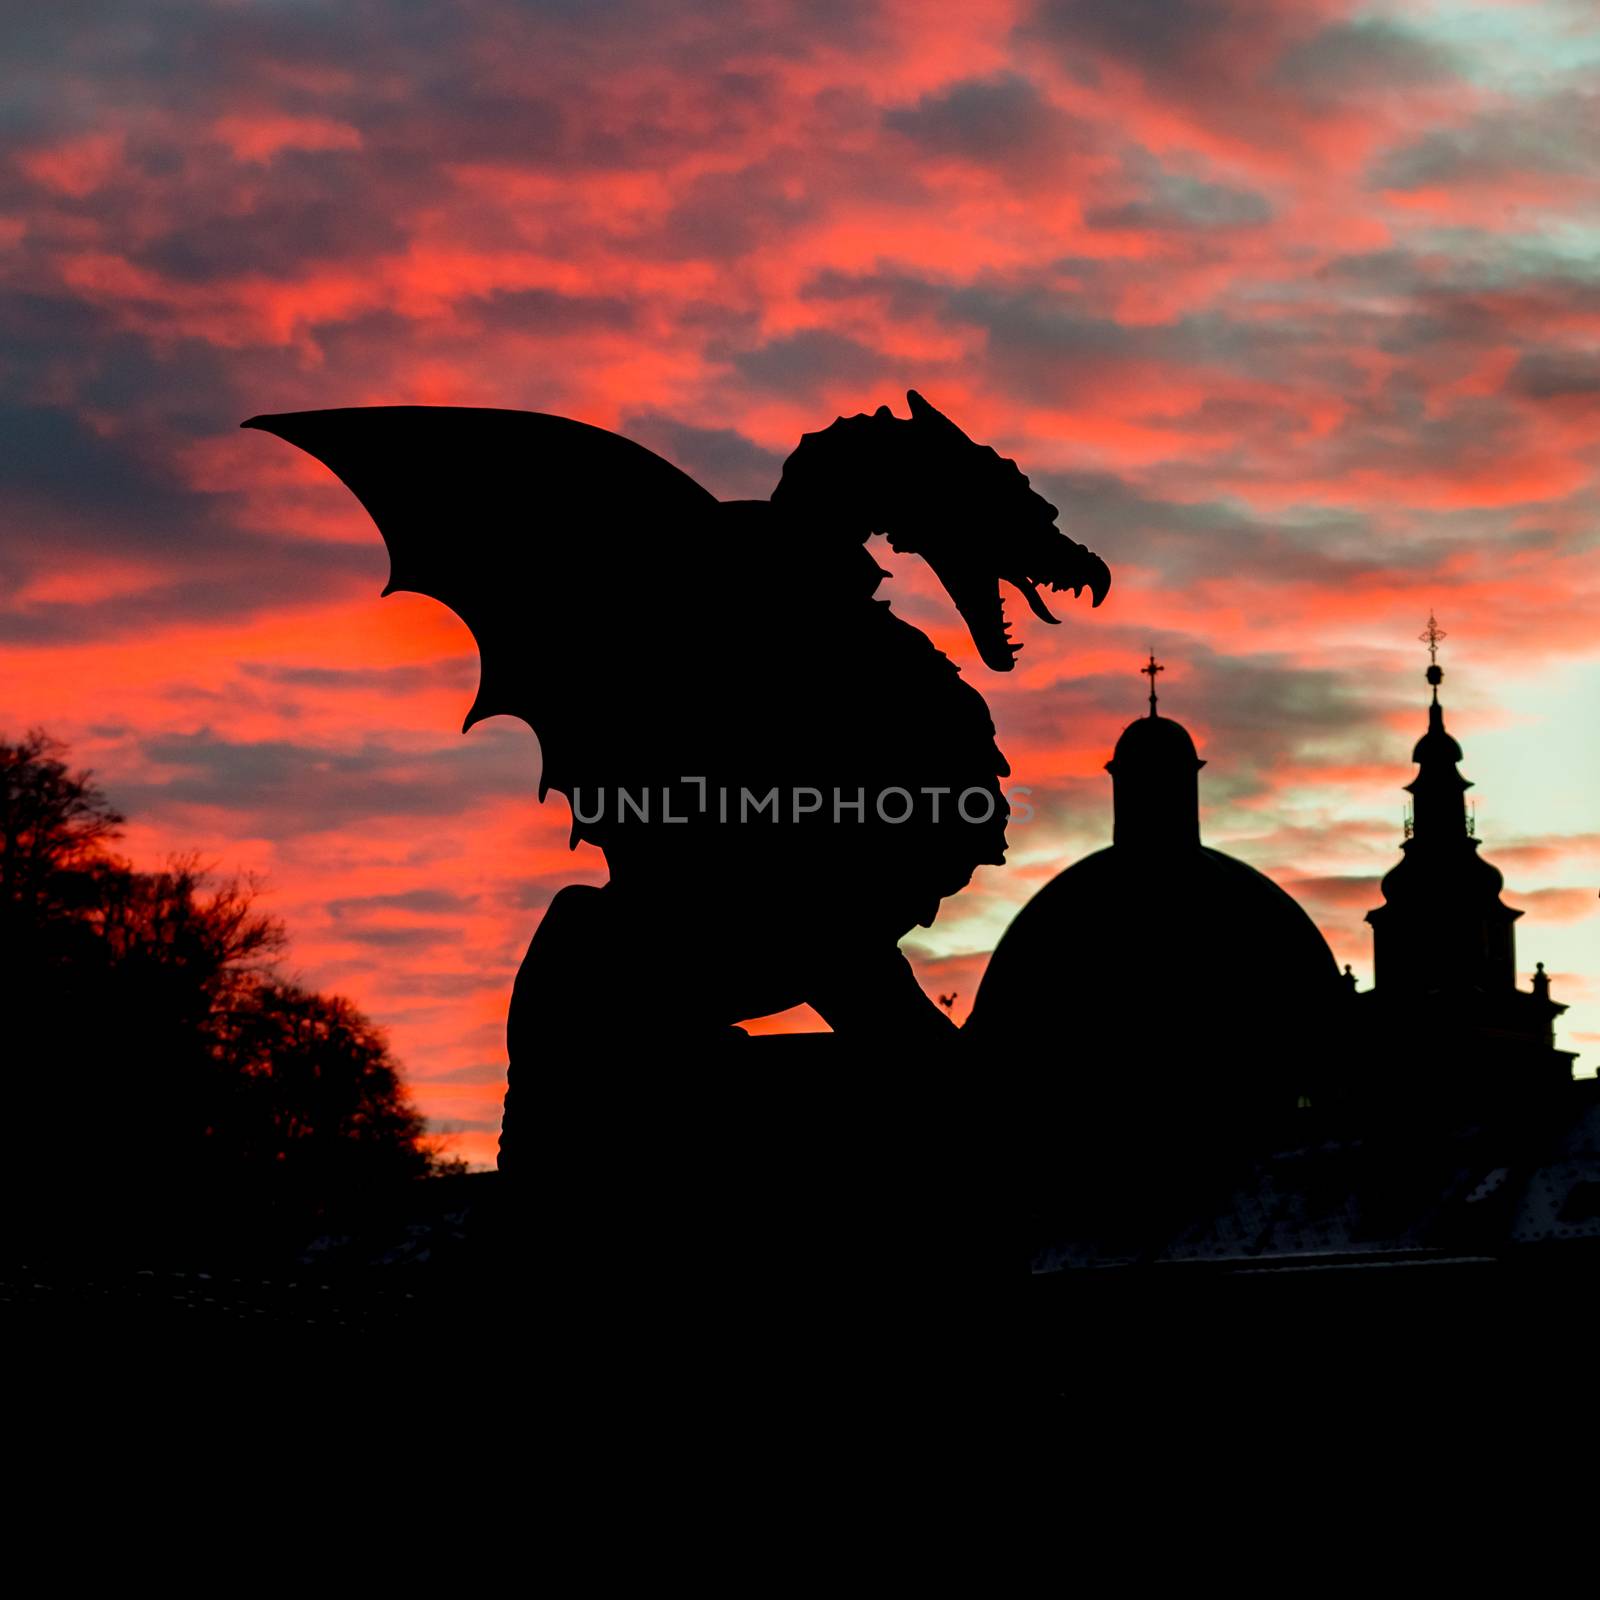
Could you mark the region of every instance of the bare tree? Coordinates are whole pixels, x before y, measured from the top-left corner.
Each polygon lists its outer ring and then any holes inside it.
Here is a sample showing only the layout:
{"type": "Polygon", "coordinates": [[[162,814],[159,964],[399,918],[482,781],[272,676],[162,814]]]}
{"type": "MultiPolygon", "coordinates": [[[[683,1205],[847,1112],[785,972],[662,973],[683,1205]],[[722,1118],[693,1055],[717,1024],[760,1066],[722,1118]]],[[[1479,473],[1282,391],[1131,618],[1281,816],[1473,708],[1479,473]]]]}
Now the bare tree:
{"type": "Polygon", "coordinates": [[[35,728],[14,745],[0,739],[0,915],[33,921],[77,912],[97,873],[111,861],[105,846],[120,837],[124,818],[108,802],[87,769],[73,773],[64,762],[65,746],[35,728]]]}

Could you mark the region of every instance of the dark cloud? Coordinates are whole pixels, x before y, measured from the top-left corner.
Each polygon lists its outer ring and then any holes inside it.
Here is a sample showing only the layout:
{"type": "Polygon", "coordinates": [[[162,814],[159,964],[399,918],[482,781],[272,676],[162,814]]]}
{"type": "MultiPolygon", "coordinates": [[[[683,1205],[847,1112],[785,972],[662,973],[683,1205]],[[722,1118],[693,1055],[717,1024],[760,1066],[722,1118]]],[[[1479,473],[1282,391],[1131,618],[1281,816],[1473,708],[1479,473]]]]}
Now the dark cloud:
{"type": "Polygon", "coordinates": [[[1259,19],[1246,0],[1084,0],[1040,0],[1026,25],[1025,34],[1050,41],[1067,57],[1105,55],[1155,73],[1172,72],[1238,38],[1239,28],[1259,19]]]}
{"type": "Polygon", "coordinates": [[[1367,177],[1371,187],[1401,191],[1497,180],[1513,184],[1524,176],[1565,177],[1600,174],[1600,99],[1589,93],[1565,92],[1539,100],[1523,100],[1513,108],[1482,112],[1460,127],[1436,129],[1381,156],[1367,177]]]}
{"type": "Polygon", "coordinates": [[[553,337],[597,331],[626,331],[637,325],[638,307],[633,301],[615,296],[570,295],[543,289],[498,291],[465,303],[461,310],[483,329],[553,337]]]}
{"type": "Polygon", "coordinates": [[[825,385],[843,383],[867,385],[877,382],[891,364],[890,359],[849,337],[823,329],[815,329],[772,340],[753,350],[737,353],[732,357],[733,365],[746,380],[758,387],[778,389],[791,393],[810,393],[825,385]]]}
{"type": "Polygon", "coordinates": [[[935,156],[954,156],[978,162],[996,164],[1057,151],[1070,144],[1082,146],[1089,144],[1089,130],[1054,107],[1031,81],[1012,72],[987,78],[963,80],[921,97],[913,106],[890,109],[884,113],[884,126],[912,142],[923,153],[935,156]]]}
{"type": "MultiPolygon", "coordinates": [[[[158,577],[136,592],[79,603],[59,601],[0,604],[0,643],[59,645],[149,635],[190,622],[236,620],[303,603],[309,594],[328,601],[372,591],[383,582],[381,554],[376,566],[366,545],[302,541],[287,543],[219,529],[215,546],[195,558],[193,576],[158,577]]],[[[103,552],[116,554],[115,527],[107,527],[96,540],[88,530],[78,529],[85,551],[97,544],[103,552]]],[[[56,575],[71,575],[73,564],[47,545],[37,548],[50,555],[49,570],[56,575]]],[[[20,529],[25,545],[38,537],[24,522],[20,529]]],[[[82,569],[92,582],[95,570],[92,561],[82,569]]]]}
{"type": "Polygon", "coordinates": [[[1470,395],[1445,403],[1431,401],[1419,377],[1397,374],[1375,391],[1352,400],[1344,420],[1328,442],[1322,470],[1333,475],[1354,468],[1402,477],[1424,465],[1434,474],[1455,467],[1474,468],[1488,458],[1513,459],[1530,423],[1526,415],[1500,395],[1470,395]]]}
{"type": "MultiPolygon", "coordinates": [[[[110,312],[67,294],[13,290],[0,295],[0,407],[39,411],[38,419],[18,421],[20,440],[47,428],[84,431],[77,413],[88,412],[130,423],[135,419],[181,435],[198,436],[216,432],[218,416],[231,416],[232,406],[227,354],[197,338],[170,337],[157,344],[121,329],[110,312]]],[[[92,438],[72,442],[71,450],[96,452],[100,462],[93,475],[104,475],[108,453],[133,454],[128,447],[89,429],[92,438]]],[[[0,479],[9,476],[17,467],[9,441],[0,460],[0,479]]],[[[136,460],[119,468],[154,479],[150,465],[136,460]]]]}
{"type": "Polygon", "coordinates": [[[1134,355],[1150,337],[1146,331],[1082,312],[1069,297],[1030,287],[1015,289],[975,285],[953,288],[945,296],[945,314],[950,320],[985,329],[992,352],[1020,355],[1030,352],[1046,360],[1134,355]]]}
{"type": "Polygon", "coordinates": [[[1261,225],[1271,220],[1275,211],[1266,196],[1251,190],[1158,171],[1150,175],[1143,196],[1115,204],[1085,207],[1084,218],[1089,227],[1167,230],[1225,229],[1261,225]]]}
{"type": "Polygon", "coordinates": [[[778,481],[784,456],[760,446],[732,428],[699,427],[656,412],[625,412],[619,431],[659,453],[691,475],[720,499],[767,498],[778,481]]]}
{"type": "Polygon", "coordinates": [[[97,430],[65,407],[0,405],[0,438],[6,442],[0,461],[0,503],[10,508],[11,533],[0,530],[0,539],[9,544],[19,533],[26,537],[27,508],[35,506],[41,519],[48,510],[50,533],[77,526],[92,528],[98,538],[114,516],[123,544],[174,539],[186,543],[185,532],[193,529],[201,504],[151,465],[145,437],[118,440],[97,430]]]}
{"type": "MultiPolygon", "coordinates": [[[[503,978],[498,973],[480,970],[467,973],[430,971],[424,966],[414,970],[408,969],[404,975],[404,993],[410,997],[457,1001],[482,995],[487,984],[509,983],[509,972],[503,978]]],[[[429,1081],[451,1081],[447,1072],[441,1078],[430,1072],[417,1074],[429,1081]]],[[[392,975],[393,967],[386,965],[376,968],[365,968],[392,975]]],[[[499,1069],[499,1078],[503,1082],[506,1070],[503,1064],[499,1069]]]]}
{"type": "Polygon", "coordinates": [[[465,912],[472,910],[477,903],[475,897],[465,896],[443,889],[430,887],[392,893],[340,898],[328,902],[326,910],[333,919],[358,918],[370,912],[394,911],[434,914],[465,912]]]}
{"type": "Polygon", "coordinates": [[[937,316],[944,312],[952,289],[952,285],[906,272],[884,271],[856,274],[827,269],[808,280],[800,292],[805,300],[839,304],[855,301],[868,301],[882,306],[886,315],[898,322],[912,321],[925,316],[937,316]]]}
{"type": "MultiPolygon", "coordinates": [[[[105,4],[42,6],[6,37],[15,81],[0,112],[0,137],[35,146],[108,126],[127,132],[124,171],[91,200],[94,215],[136,244],[141,262],[183,282],[248,271],[290,272],[313,260],[346,260],[368,250],[402,247],[413,216],[453,203],[453,164],[503,165],[555,174],[662,167],[698,150],[724,148],[771,123],[775,80],[758,62],[802,59],[815,49],[872,48],[881,29],[878,6],[822,0],[753,9],[735,0],[708,0],[688,11],[660,0],[442,5],[353,0],[336,8],[297,6],[238,7],[206,0],[169,0],[154,21],[105,4]],[[228,141],[261,117],[307,119],[359,134],[359,147],[330,150],[228,148],[228,141]]],[[[665,238],[683,256],[745,250],[810,210],[759,176],[716,171],[687,184],[665,238]]],[[[501,219],[481,207],[471,221],[475,237],[501,219]]],[[[0,163],[0,185],[25,181],[8,163],[0,163]]],[[[81,202],[58,196],[58,211],[82,213],[81,202]]]]}
{"type": "Polygon", "coordinates": [[[1076,297],[1042,286],[1007,287],[988,283],[953,287],[940,293],[940,318],[953,326],[981,329],[985,336],[987,365],[992,376],[1013,398],[1052,403],[1069,400],[1075,403],[1122,372],[1131,369],[1235,373],[1255,383],[1301,370],[1311,336],[1291,318],[1275,321],[1233,317],[1220,310],[1206,310],[1159,323],[1130,324],[1085,308],[1076,297]]]}
{"type": "Polygon", "coordinates": [[[1327,337],[1374,347],[1405,362],[1386,387],[1391,396],[1408,383],[1412,388],[1411,410],[1420,414],[1436,358],[1455,359],[1457,377],[1476,359],[1510,347],[1525,346],[1544,368],[1563,354],[1562,343],[1580,323],[1600,318],[1600,270],[1586,257],[1561,254],[1542,241],[1518,237],[1510,240],[1481,229],[1436,229],[1418,248],[1336,257],[1318,272],[1338,304],[1347,296],[1372,309],[1362,313],[1333,311],[1324,315],[1327,337]]]}
{"type": "Polygon", "coordinates": [[[247,204],[240,205],[235,172],[217,172],[215,192],[198,194],[196,213],[174,215],[174,225],[133,251],[134,260],[176,281],[199,282],[258,273],[275,278],[291,277],[317,262],[349,260],[400,250],[409,236],[398,209],[374,202],[372,164],[357,151],[287,151],[277,154],[269,171],[252,186],[247,204]]]}
{"type": "Polygon", "coordinates": [[[689,182],[659,229],[653,230],[638,243],[671,259],[706,258],[729,262],[786,236],[819,214],[821,205],[801,165],[775,161],[701,175],[689,182]]]}
{"type": "MultiPolygon", "coordinates": [[[[464,1133],[498,1134],[502,1126],[501,1118],[497,1113],[484,1118],[468,1118],[455,1115],[440,1116],[428,1119],[430,1130],[445,1139],[464,1133]]],[[[418,1080],[429,1083],[436,1081],[431,1075],[422,1077],[418,1080]]],[[[501,1077],[505,1074],[502,1068],[501,1077]]]]}
{"type": "Polygon", "coordinates": [[[1582,310],[1595,309],[1600,291],[1600,268],[1590,254],[1562,253],[1555,244],[1536,235],[1516,234],[1509,236],[1481,227],[1453,226],[1433,228],[1412,242],[1414,247],[1334,256],[1318,269],[1318,276],[1330,282],[1358,284],[1398,296],[1425,295],[1466,297],[1513,291],[1522,296],[1547,296],[1562,303],[1575,296],[1582,310]]]}
{"type": "Polygon", "coordinates": [[[363,545],[325,541],[288,543],[238,526],[236,497],[193,493],[158,465],[168,453],[167,436],[131,416],[120,433],[104,433],[67,408],[0,404],[0,568],[8,577],[7,593],[0,597],[0,642],[54,643],[122,636],[194,620],[249,616],[314,594],[330,598],[349,592],[357,582],[382,584],[383,561],[363,545]],[[61,581],[82,577],[86,593],[93,594],[100,564],[120,560],[149,566],[151,575],[142,588],[103,599],[27,602],[13,598],[37,572],[61,581]]]}
{"type": "Polygon", "coordinates": [[[1048,49],[1071,76],[1093,86],[1116,81],[1107,68],[1136,73],[1162,101],[1185,117],[1201,119],[1210,134],[1246,148],[1289,150],[1301,145],[1308,127],[1335,100],[1357,91],[1360,57],[1382,47],[1381,37],[1328,38],[1307,54],[1296,55],[1330,21],[1349,11],[1348,0],[1040,0],[1016,32],[1022,49],[1048,49]]]}
{"type": "Polygon", "coordinates": [[[1444,44],[1380,18],[1369,17],[1335,23],[1289,48],[1273,69],[1271,80],[1285,87],[1317,95],[1349,95],[1438,83],[1452,79],[1463,69],[1458,53],[1444,44]]]}
{"type": "MultiPolygon", "coordinates": [[[[453,1083],[469,1085],[482,1085],[503,1088],[506,1080],[506,1066],[504,1061],[481,1063],[430,1073],[427,1081],[434,1084],[443,1083],[453,1083]]],[[[481,988],[481,980],[464,976],[461,981],[470,982],[477,988],[481,988]]],[[[500,1124],[495,1122],[492,1126],[497,1131],[500,1124]]]]}
{"type": "Polygon", "coordinates": [[[290,837],[349,828],[374,817],[412,817],[422,823],[456,815],[489,797],[525,796],[533,808],[538,780],[537,744],[525,729],[483,727],[454,744],[421,751],[401,751],[373,738],[358,749],[328,750],[283,740],[235,741],[206,728],[189,735],[164,735],[144,741],[141,754],[149,765],[173,775],[122,783],[118,794],[131,813],[147,817],[171,816],[175,809],[199,806],[229,810],[265,837],[290,837]]]}
{"type": "Polygon", "coordinates": [[[1508,380],[1509,389],[1533,399],[1571,398],[1592,398],[1600,395],[1600,355],[1585,351],[1531,351],[1520,357],[1508,380]]]}
{"type": "Polygon", "coordinates": [[[1373,697],[1370,686],[1359,672],[1304,668],[1283,655],[1264,654],[1245,657],[1207,652],[1197,655],[1184,674],[1186,697],[1211,726],[1219,752],[1234,744],[1255,754],[1262,734],[1321,744],[1331,735],[1347,735],[1366,740],[1372,733],[1373,697]]]}
{"type": "Polygon", "coordinates": [[[381,949],[422,952],[447,943],[459,943],[460,928],[448,925],[425,925],[398,927],[368,927],[341,925],[332,936],[339,941],[381,949]]]}
{"type": "Polygon", "coordinates": [[[240,526],[241,496],[193,492],[172,465],[176,451],[192,440],[212,437],[239,416],[223,352],[192,338],[155,344],[115,330],[101,312],[57,295],[0,296],[0,330],[8,355],[0,367],[0,553],[0,640],[57,643],[128,635],[188,621],[257,614],[313,593],[332,598],[362,583],[383,583],[383,563],[356,544],[298,542],[292,545],[240,526]],[[150,569],[143,588],[100,600],[20,603],[14,599],[34,574],[47,573],[56,581],[83,578],[85,593],[93,593],[100,565],[120,561],[150,569]],[[59,403],[40,403],[43,393],[60,394],[59,403]]]}
{"type": "Polygon", "coordinates": [[[343,669],[294,666],[257,662],[241,662],[239,669],[244,676],[286,686],[334,690],[363,695],[371,691],[398,696],[435,687],[460,688],[471,694],[476,688],[479,666],[475,655],[429,662],[368,669],[343,669]]]}
{"type": "Polygon", "coordinates": [[[604,882],[607,875],[604,863],[594,852],[573,852],[570,869],[522,878],[502,890],[497,898],[510,909],[523,912],[542,912],[560,890],[572,884],[604,882]]]}
{"type": "Polygon", "coordinates": [[[1114,566],[1121,560],[1155,571],[1163,582],[1179,587],[1233,573],[1248,574],[1253,581],[1337,585],[1356,582],[1381,570],[1392,570],[1393,553],[1376,551],[1370,519],[1347,512],[1314,509],[1265,518],[1240,503],[1165,500],[1113,475],[1045,473],[1035,475],[1035,486],[1061,511],[1057,523],[1074,538],[1096,550],[1114,566]]]}
{"type": "MultiPolygon", "coordinates": [[[[490,162],[513,159],[527,168],[575,163],[601,167],[615,165],[621,140],[595,137],[586,143],[557,97],[544,92],[500,93],[482,84],[470,64],[454,67],[457,57],[451,54],[423,73],[418,87],[426,98],[415,104],[393,101],[363,109],[362,129],[374,157],[391,163],[490,162]],[[426,105],[426,115],[417,115],[418,105],[426,105]]],[[[389,176],[400,177],[403,169],[391,167],[389,176]]]]}
{"type": "MultiPolygon", "coordinates": [[[[1288,91],[1311,100],[1341,99],[1447,81],[1463,69],[1458,52],[1434,39],[1381,18],[1337,16],[1344,6],[1303,0],[1040,0],[1022,29],[1024,39],[1047,42],[1082,76],[1094,80],[1096,60],[1124,63],[1188,99],[1210,101],[1226,117],[1227,96],[1256,87],[1288,91]]],[[[1247,108],[1235,104],[1233,114],[1245,114],[1247,108]]]]}

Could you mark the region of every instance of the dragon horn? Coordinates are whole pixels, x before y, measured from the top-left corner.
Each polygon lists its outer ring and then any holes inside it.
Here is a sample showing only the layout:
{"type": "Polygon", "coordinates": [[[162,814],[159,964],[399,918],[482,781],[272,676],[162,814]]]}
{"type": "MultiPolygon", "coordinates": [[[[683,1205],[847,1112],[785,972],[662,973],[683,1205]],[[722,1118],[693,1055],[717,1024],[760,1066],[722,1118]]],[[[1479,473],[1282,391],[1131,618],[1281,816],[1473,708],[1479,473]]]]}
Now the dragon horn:
{"type": "Polygon", "coordinates": [[[940,428],[969,444],[975,443],[968,435],[915,390],[907,390],[907,400],[913,420],[923,422],[940,428]]]}

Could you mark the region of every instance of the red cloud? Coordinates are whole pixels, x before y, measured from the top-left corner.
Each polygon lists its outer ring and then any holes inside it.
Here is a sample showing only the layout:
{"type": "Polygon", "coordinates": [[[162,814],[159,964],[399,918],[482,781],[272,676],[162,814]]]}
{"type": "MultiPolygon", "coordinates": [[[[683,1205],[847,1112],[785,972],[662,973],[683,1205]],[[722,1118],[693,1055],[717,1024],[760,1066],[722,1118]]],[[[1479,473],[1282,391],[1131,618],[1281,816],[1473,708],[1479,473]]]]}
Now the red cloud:
{"type": "Polygon", "coordinates": [[[16,157],[19,168],[36,182],[73,200],[85,199],[108,182],[118,170],[122,162],[125,139],[119,130],[88,132],[48,147],[22,152],[16,157]]]}
{"type": "Polygon", "coordinates": [[[1518,891],[1509,889],[1505,893],[1508,902],[1517,905],[1534,914],[1542,921],[1575,921],[1593,916],[1600,907],[1597,891],[1590,888],[1547,887],[1539,889],[1518,891]]]}
{"type": "Polygon", "coordinates": [[[221,117],[213,126],[212,131],[240,161],[265,162],[284,150],[312,151],[357,150],[362,147],[362,137],[358,128],[321,116],[297,116],[268,112],[256,115],[238,114],[221,117]]]}

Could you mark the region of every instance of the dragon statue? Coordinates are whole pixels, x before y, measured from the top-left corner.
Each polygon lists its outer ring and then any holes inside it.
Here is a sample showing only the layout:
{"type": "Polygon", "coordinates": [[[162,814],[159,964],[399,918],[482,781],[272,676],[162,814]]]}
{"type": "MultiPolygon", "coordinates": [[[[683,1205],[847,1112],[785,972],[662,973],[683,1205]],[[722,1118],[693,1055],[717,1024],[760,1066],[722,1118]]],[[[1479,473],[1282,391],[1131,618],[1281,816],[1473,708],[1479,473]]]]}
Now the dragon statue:
{"type": "MultiPolygon", "coordinates": [[[[925,635],[873,596],[886,575],[868,549],[873,534],[926,560],[958,609],[987,668],[1009,672],[1017,651],[998,585],[1010,583],[1042,622],[1055,622],[1039,590],[1107,593],[1107,565],[1054,527],[1056,513],[1013,462],[974,441],[913,390],[907,419],[882,406],[802,437],[769,500],[720,502],[679,469],[631,440],[563,417],[507,410],[422,407],[351,408],[254,417],[242,426],[274,433],[327,465],[367,507],[391,552],[389,587],[437,597],[469,624],[481,653],[481,685],[465,726],[500,713],[521,717],[536,731],[542,758],[541,801],[552,788],[570,799],[573,835],[604,852],[610,881],[562,888],[545,911],[517,979],[507,1034],[517,1084],[540,1062],[620,1047],[648,1050],[742,1037],[736,1024],[808,1001],[835,1032],[915,1046],[949,1034],[952,1022],[921,988],[896,944],[987,863],[1003,862],[1008,808],[999,783],[1008,773],[984,699],[925,635]]],[[[501,1166],[513,1164],[509,1093],[501,1166]]]]}

